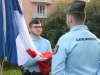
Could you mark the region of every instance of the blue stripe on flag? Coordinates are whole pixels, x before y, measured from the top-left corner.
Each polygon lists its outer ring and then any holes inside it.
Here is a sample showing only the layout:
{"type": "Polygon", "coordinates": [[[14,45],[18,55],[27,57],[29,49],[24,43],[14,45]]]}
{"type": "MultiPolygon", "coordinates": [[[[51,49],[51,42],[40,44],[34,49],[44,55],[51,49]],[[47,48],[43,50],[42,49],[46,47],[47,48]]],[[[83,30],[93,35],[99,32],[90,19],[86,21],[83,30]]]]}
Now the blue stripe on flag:
{"type": "Polygon", "coordinates": [[[22,14],[22,13],[18,0],[12,0],[13,5],[13,9],[16,10],[21,14],[22,14]]]}
{"type": "Polygon", "coordinates": [[[3,47],[3,41],[4,37],[3,32],[3,18],[2,5],[2,0],[0,0],[0,58],[4,58],[3,47]]]}
{"type": "Polygon", "coordinates": [[[15,16],[14,15],[15,8],[16,10],[18,6],[19,9],[18,1],[16,0],[5,0],[6,10],[6,23],[7,21],[6,26],[6,35],[7,33],[6,38],[6,52],[7,60],[11,62],[10,63],[17,65],[18,65],[17,58],[17,53],[16,42],[16,38],[19,32],[18,33],[18,29],[15,16]]]}

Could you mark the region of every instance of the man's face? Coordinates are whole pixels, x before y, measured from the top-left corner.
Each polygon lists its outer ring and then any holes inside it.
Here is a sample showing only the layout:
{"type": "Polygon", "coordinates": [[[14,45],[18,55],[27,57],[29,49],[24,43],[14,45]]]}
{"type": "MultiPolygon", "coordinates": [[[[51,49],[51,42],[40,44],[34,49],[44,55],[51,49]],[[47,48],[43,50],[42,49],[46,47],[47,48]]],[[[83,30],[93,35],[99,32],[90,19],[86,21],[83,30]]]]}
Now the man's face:
{"type": "Polygon", "coordinates": [[[40,36],[42,32],[42,28],[41,24],[33,24],[31,28],[30,26],[30,31],[32,35],[36,36],[40,36]]]}

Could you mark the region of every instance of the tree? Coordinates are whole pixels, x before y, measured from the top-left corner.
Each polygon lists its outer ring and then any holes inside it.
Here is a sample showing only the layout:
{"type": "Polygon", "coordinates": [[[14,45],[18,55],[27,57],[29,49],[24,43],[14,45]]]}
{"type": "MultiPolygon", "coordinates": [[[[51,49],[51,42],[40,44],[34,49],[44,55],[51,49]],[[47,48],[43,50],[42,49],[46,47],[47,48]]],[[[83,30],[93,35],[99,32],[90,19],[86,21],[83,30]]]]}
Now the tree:
{"type": "Polygon", "coordinates": [[[69,3],[61,1],[57,4],[55,11],[51,13],[48,17],[48,19],[44,21],[43,27],[43,31],[42,36],[50,40],[52,47],[53,49],[61,35],[63,35],[66,31],[67,33],[68,29],[66,25],[66,15],[65,17],[66,13],[65,14],[66,10],[65,10],[69,4],[69,3]]]}
{"type": "Polygon", "coordinates": [[[87,14],[86,18],[87,18],[85,23],[89,28],[89,30],[95,34],[99,39],[100,37],[100,0],[91,0],[88,4],[87,2],[86,11],[86,16],[87,14]]]}

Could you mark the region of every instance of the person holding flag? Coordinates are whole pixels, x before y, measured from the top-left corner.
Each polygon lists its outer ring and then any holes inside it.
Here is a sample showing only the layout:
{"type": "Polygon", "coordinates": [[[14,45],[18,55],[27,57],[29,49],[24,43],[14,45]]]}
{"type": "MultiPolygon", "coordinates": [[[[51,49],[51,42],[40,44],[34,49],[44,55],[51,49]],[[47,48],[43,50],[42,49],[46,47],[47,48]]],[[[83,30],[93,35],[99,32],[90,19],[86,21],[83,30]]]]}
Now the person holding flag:
{"type": "MultiPolygon", "coordinates": [[[[45,39],[39,35],[42,33],[42,27],[40,22],[39,19],[36,18],[32,20],[29,24],[29,26],[30,36],[36,48],[41,54],[45,52],[52,52],[51,46],[50,42],[46,39],[45,39]]],[[[34,57],[33,55],[33,58],[30,59],[24,64],[23,65],[25,72],[24,71],[23,75],[49,75],[49,69],[48,72],[47,74],[43,74],[40,70],[38,66],[37,62],[45,61],[48,59],[46,58],[40,58],[42,57],[38,55],[34,57]]],[[[50,69],[50,66],[47,62],[47,64],[45,62],[45,66],[46,65],[48,65],[49,67],[50,69]]],[[[31,51],[28,51],[29,54],[31,54],[31,51]]],[[[49,58],[49,64],[50,64],[50,63],[51,61],[50,60],[49,58]]]]}
{"type": "MultiPolygon", "coordinates": [[[[26,75],[30,75],[33,71],[34,74],[33,70],[34,72],[35,70],[38,75],[45,75],[49,73],[50,69],[50,61],[52,60],[50,60],[52,56],[52,52],[50,42],[47,40],[41,37],[40,36],[40,35],[42,31],[41,25],[40,23],[37,19],[33,19],[36,21],[32,22],[32,27],[30,25],[30,28],[32,31],[31,35],[30,35],[24,18],[23,13],[20,7],[18,0],[0,0],[0,24],[1,22],[0,29],[0,38],[1,36],[0,45],[0,58],[4,59],[2,60],[6,60],[8,61],[12,64],[14,65],[21,66],[23,65],[24,68],[28,70],[27,71],[31,72],[31,73],[26,75]],[[38,24],[35,22],[37,22],[40,24],[38,24]],[[36,23],[37,24],[33,24],[35,23],[36,23]],[[33,25],[35,26],[34,28],[33,25]],[[31,39],[32,37],[32,41],[31,39]]],[[[3,67],[0,67],[1,71],[0,71],[1,73],[3,67]]],[[[0,73],[0,74],[1,75],[3,74],[0,73]]]]}

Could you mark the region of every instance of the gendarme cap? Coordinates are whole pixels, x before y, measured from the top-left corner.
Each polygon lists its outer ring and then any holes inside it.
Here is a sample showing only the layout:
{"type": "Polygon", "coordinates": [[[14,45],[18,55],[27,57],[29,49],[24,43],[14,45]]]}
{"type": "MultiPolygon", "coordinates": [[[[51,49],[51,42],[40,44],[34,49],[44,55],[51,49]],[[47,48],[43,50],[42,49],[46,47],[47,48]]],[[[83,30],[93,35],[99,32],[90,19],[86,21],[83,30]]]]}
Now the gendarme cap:
{"type": "Polygon", "coordinates": [[[67,14],[69,11],[75,11],[84,12],[86,2],[82,1],[75,1],[71,3],[68,7],[66,11],[67,14]]]}

